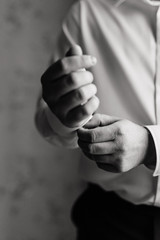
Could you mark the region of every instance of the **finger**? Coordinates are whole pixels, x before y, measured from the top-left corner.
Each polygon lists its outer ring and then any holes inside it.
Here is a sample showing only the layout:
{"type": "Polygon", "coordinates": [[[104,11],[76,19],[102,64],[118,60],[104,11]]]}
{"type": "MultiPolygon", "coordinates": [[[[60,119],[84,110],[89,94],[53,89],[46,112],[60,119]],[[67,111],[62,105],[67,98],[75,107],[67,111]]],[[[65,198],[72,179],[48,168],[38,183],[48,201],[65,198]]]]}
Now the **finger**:
{"type": "Polygon", "coordinates": [[[114,156],[112,155],[103,155],[99,156],[90,154],[84,151],[83,152],[87,158],[89,158],[91,160],[95,161],[98,167],[101,169],[109,172],[118,173],[119,171],[115,164],[114,163],[114,156]]]}
{"type": "Polygon", "coordinates": [[[95,143],[110,141],[113,141],[116,137],[117,132],[117,128],[115,124],[114,123],[107,126],[101,127],[95,127],[97,128],[89,129],[81,128],[77,131],[79,139],[86,142],[95,143]]]}
{"type": "Polygon", "coordinates": [[[75,127],[79,127],[82,122],[94,113],[97,109],[99,105],[99,99],[95,96],[92,97],[92,98],[87,101],[84,105],[80,105],[80,106],[70,111],[67,116],[68,127],[70,126],[75,127]]]}
{"type": "MultiPolygon", "coordinates": [[[[65,56],[72,56],[79,55],[79,56],[83,55],[83,53],[82,48],[78,45],[73,45],[68,51],[65,56]]],[[[85,71],[86,70],[84,67],[83,69],[79,69],[78,71],[85,71]]]]}
{"type": "Polygon", "coordinates": [[[97,163],[113,164],[114,164],[114,157],[111,153],[111,155],[107,154],[109,155],[97,155],[89,154],[92,156],[92,160],[93,160],[97,163]]]}
{"type": "Polygon", "coordinates": [[[119,117],[112,116],[101,114],[95,114],[93,117],[84,127],[89,129],[94,128],[100,126],[105,126],[113,123],[121,119],[117,118],[119,117]]]}
{"type": "Polygon", "coordinates": [[[101,163],[114,165],[115,159],[114,160],[114,156],[113,154],[103,155],[97,155],[91,154],[87,152],[83,151],[84,154],[91,160],[95,161],[97,163],[101,163]]]}
{"type": "Polygon", "coordinates": [[[118,173],[119,172],[117,168],[113,165],[112,164],[100,163],[98,162],[96,163],[99,168],[106,171],[114,173],[118,173]]]}
{"type": "Polygon", "coordinates": [[[68,51],[67,50],[66,56],[80,55],[82,55],[83,54],[82,49],[79,45],[73,45],[73,47],[72,45],[68,51]]]}
{"type": "Polygon", "coordinates": [[[52,96],[53,100],[56,101],[60,99],[60,98],[66,94],[67,94],[72,91],[78,89],[83,86],[87,85],[93,82],[93,75],[91,72],[87,71],[83,71],[79,72],[74,72],[67,76],[68,77],[63,77],[54,83],[52,87],[49,83],[48,89],[49,95],[50,96],[52,96]]]}
{"type": "Polygon", "coordinates": [[[96,94],[97,90],[96,86],[93,84],[89,84],[87,85],[82,87],[64,96],[59,101],[58,107],[61,111],[65,111],[67,113],[73,109],[85,103],[96,94]]]}
{"type": "Polygon", "coordinates": [[[79,140],[78,139],[78,143],[79,147],[83,150],[82,151],[88,152],[87,153],[95,155],[99,155],[112,154],[118,151],[116,143],[112,141],[99,143],[89,143],[79,140]]]}
{"type": "Polygon", "coordinates": [[[89,68],[95,65],[97,61],[95,57],[87,55],[84,55],[80,56],[74,56],[64,57],[64,58],[59,60],[48,68],[44,74],[42,75],[41,80],[42,85],[47,84],[56,80],[56,79],[76,71],[83,68],[89,68]]]}

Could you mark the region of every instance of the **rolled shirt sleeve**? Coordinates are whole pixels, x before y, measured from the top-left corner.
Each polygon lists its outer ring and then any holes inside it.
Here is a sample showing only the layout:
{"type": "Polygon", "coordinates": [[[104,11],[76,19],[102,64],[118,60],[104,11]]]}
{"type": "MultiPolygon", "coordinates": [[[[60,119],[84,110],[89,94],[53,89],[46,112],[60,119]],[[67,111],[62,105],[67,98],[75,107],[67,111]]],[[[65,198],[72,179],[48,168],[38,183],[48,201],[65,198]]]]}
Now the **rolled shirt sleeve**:
{"type": "Polygon", "coordinates": [[[64,146],[68,148],[76,148],[78,147],[77,140],[78,140],[77,133],[77,129],[84,126],[91,118],[93,116],[90,116],[84,120],[80,123],[79,127],[71,128],[68,127],[61,123],[61,121],[57,118],[55,114],[52,113],[48,106],[42,98],[40,98],[38,104],[38,110],[36,114],[36,125],[39,130],[41,134],[46,140],[52,144],[59,146],[64,146]]]}
{"type": "Polygon", "coordinates": [[[156,152],[156,164],[155,169],[153,173],[153,177],[154,175],[155,177],[160,175],[160,125],[152,125],[148,126],[145,126],[150,132],[153,138],[155,146],[156,152]]]}

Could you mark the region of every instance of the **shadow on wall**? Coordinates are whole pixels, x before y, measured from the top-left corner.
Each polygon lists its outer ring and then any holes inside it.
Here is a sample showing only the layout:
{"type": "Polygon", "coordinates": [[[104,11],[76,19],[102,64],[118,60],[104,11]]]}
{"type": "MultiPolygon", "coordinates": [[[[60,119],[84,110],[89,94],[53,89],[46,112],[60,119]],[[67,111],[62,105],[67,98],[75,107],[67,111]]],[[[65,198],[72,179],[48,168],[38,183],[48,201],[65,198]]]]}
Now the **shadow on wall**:
{"type": "Polygon", "coordinates": [[[62,155],[61,151],[50,145],[43,140],[35,129],[34,122],[34,115],[36,100],[40,86],[40,76],[47,66],[51,51],[61,20],[67,9],[73,0],[34,0],[2,0],[0,3],[0,27],[1,31],[0,44],[0,70],[1,74],[0,101],[0,203],[0,240],[51,240],[74,239],[75,231],[69,219],[70,208],[74,197],[76,193],[74,188],[78,187],[78,181],[75,170],[77,166],[77,161],[71,162],[70,158],[71,154],[76,154],[76,150],[72,152],[68,150],[62,155]]]}

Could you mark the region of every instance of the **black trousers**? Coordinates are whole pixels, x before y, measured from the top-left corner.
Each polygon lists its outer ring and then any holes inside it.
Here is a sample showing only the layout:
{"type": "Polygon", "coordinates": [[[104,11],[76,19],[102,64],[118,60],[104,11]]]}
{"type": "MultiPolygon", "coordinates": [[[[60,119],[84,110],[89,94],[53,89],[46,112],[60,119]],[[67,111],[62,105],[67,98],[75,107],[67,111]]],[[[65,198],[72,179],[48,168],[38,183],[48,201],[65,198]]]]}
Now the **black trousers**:
{"type": "Polygon", "coordinates": [[[102,189],[96,185],[92,184],[89,184],[88,188],[78,199],[74,205],[72,211],[72,219],[77,229],[77,240],[154,240],[154,225],[155,215],[160,214],[160,210],[158,207],[143,205],[135,205],[124,200],[119,197],[113,192],[107,192],[102,189]]]}

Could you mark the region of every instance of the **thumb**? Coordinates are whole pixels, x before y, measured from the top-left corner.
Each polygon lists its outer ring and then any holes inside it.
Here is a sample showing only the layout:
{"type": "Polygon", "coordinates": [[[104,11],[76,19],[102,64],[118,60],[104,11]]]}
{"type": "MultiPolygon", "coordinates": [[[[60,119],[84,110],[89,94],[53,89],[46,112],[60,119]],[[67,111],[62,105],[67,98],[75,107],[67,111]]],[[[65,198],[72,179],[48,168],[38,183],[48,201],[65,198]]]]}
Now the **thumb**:
{"type": "Polygon", "coordinates": [[[72,45],[70,49],[67,51],[66,56],[70,56],[79,55],[79,56],[83,55],[83,53],[82,48],[78,45],[74,44],[76,45],[72,45]]]}
{"type": "MultiPolygon", "coordinates": [[[[72,45],[70,49],[67,51],[66,56],[69,56],[67,57],[72,56],[78,55],[76,56],[82,56],[83,54],[82,48],[78,45],[76,44],[74,45],[72,45]]],[[[85,71],[85,69],[79,69],[79,71],[85,71]]]]}
{"type": "Polygon", "coordinates": [[[101,126],[106,126],[114,123],[120,120],[120,118],[113,116],[106,115],[102,114],[95,114],[94,116],[93,114],[93,118],[83,127],[86,128],[90,129],[95,128],[101,126]]]}

